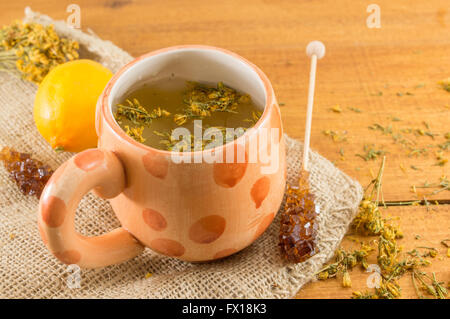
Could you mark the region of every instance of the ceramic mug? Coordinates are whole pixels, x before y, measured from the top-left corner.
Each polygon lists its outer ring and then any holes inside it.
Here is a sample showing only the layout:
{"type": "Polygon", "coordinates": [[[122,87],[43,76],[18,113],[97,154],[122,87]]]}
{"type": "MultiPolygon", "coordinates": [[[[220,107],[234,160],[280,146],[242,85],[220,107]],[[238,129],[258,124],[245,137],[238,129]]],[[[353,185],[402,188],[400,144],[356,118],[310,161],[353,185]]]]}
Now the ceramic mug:
{"type": "MultiPolygon", "coordinates": [[[[138,255],[146,246],[161,254],[187,261],[207,261],[225,257],[241,250],[256,240],[272,222],[280,206],[284,194],[286,177],[285,148],[280,113],[271,84],[265,74],[257,67],[243,58],[229,51],[209,46],[190,45],[166,48],[141,56],[125,66],[112,77],[98,101],[96,113],[96,127],[98,138],[98,148],[86,150],[75,155],[56,170],[43,191],[40,201],[38,223],[40,234],[48,249],[62,262],[88,268],[101,267],[125,261],[138,255]],[[208,151],[223,155],[223,162],[174,162],[174,152],[156,149],[137,142],[127,135],[116,122],[113,115],[113,109],[129,91],[143,83],[170,75],[203,82],[223,82],[228,85],[250,94],[255,103],[264,107],[263,114],[255,126],[233,141],[208,151]],[[74,220],[77,207],[81,198],[91,190],[101,197],[110,199],[111,205],[122,227],[100,236],[86,237],[76,232],[74,220]],[[259,158],[251,160],[255,151],[266,151],[276,162],[271,172],[263,172],[268,164],[259,158]],[[262,131],[278,132],[275,138],[262,138],[262,131]],[[239,161],[237,154],[244,154],[239,161]]],[[[207,151],[198,151],[182,154],[192,158],[207,151]]]]}

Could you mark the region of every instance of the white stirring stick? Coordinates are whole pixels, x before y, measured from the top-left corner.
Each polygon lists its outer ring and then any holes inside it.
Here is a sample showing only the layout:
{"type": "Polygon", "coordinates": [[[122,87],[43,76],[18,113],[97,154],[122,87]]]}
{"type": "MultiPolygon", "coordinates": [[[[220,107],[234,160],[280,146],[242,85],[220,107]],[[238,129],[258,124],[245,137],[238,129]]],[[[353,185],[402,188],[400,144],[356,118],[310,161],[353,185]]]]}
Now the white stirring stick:
{"type": "Polygon", "coordinates": [[[321,59],[325,54],[325,47],[323,43],[319,41],[312,41],[307,45],[306,52],[309,57],[311,57],[311,64],[309,85],[306,122],[303,155],[303,160],[302,165],[304,170],[308,171],[308,158],[310,143],[312,116],[314,98],[315,84],[316,73],[317,59],[321,59]]]}

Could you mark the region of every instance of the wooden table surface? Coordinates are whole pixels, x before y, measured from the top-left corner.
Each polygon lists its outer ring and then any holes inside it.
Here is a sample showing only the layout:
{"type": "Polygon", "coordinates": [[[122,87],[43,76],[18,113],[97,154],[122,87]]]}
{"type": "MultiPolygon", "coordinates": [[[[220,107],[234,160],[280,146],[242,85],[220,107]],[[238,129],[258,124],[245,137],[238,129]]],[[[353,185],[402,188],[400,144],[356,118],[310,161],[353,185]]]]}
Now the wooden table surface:
{"type": "MultiPolygon", "coordinates": [[[[228,1],[106,0],[97,1],[77,0],[81,10],[81,27],[85,30],[89,28],[102,38],[110,40],[135,56],[164,47],[182,44],[205,44],[222,47],[236,52],[258,65],[270,78],[279,101],[284,104],[281,108],[285,132],[298,139],[303,139],[309,67],[305,46],[309,41],[317,39],[325,43],[327,50],[326,58],[319,61],[311,146],[365,186],[380,165],[380,160],[366,161],[354,154],[363,154],[364,144],[374,144],[373,148],[385,151],[387,156],[383,187],[385,200],[399,202],[422,199],[422,195],[412,192],[412,185],[419,186],[426,182],[436,183],[442,175],[450,176],[450,162],[443,166],[436,165],[436,144],[444,142],[444,134],[450,131],[450,94],[438,86],[437,82],[450,77],[450,16],[448,2],[439,0],[407,1],[376,0],[381,10],[381,28],[368,28],[366,24],[368,1],[342,0],[309,1],[267,0],[228,1]],[[414,149],[428,149],[426,154],[412,155],[388,134],[367,128],[376,123],[385,127],[391,125],[394,135],[405,129],[431,131],[435,137],[401,133],[415,144],[414,149]],[[327,129],[335,131],[347,140],[336,142],[324,134],[327,129]],[[340,114],[330,110],[337,105],[343,110],[340,114]],[[361,113],[354,112],[349,108],[359,108],[361,113]]],[[[444,191],[432,196],[427,196],[431,206],[389,208],[384,214],[398,217],[406,236],[400,241],[406,250],[419,246],[433,245],[438,248],[440,254],[429,269],[445,282],[450,282],[449,259],[439,241],[450,237],[450,191],[444,191]],[[415,240],[417,234],[422,238],[415,240]]],[[[0,26],[22,17],[25,5],[57,19],[68,19],[66,8],[73,0],[49,0],[43,1],[18,0],[0,2],[0,26]]],[[[307,284],[298,294],[298,298],[348,298],[353,290],[364,289],[368,274],[358,270],[352,270],[353,288],[342,288],[337,280],[307,284]]],[[[412,299],[416,296],[409,277],[402,279],[403,297],[412,299]]],[[[352,244],[344,239],[343,246],[348,247],[352,244]]],[[[443,156],[450,158],[450,152],[446,151],[443,156]]]]}

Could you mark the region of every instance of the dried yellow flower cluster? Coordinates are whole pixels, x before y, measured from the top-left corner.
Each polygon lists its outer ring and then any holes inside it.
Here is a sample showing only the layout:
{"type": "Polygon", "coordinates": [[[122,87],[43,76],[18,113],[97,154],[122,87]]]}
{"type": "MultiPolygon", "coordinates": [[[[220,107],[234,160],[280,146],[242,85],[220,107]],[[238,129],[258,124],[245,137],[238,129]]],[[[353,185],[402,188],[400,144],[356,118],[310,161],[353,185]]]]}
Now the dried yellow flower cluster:
{"type": "Polygon", "coordinates": [[[0,30],[0,70],[9,71],[13,71],[16,69],[21,72],[24,79],[37,83],[40,83],[50,70],[60,64],[77,59],[79,46],[78,42],[64,38],[60,38],[55,31],[53,25],[46,26],[36,23],[24,23],[21,21],[17,21],[12,24],[4,27],[0,30]]]}
{"type": "Polygon", "coordinates": [[[196,82],[187,82],[190,87],[186,94],[185,102],[186,106],[183,114],[175,114],[174,119],[175,123],[180,126],[186,123],[188,119],[199,119],[210,116],[212,112],[220,111],[221,112],[226,112],[237,113],[237,106],[241,103],[248,103],[251,97],[247,94],[242,94],[220,82],[218,83],[216,88],[207,86],[196,82]]]}
{"type": "MultiPolygon", "coordinates": [[[[379,204],[384,204],[384,200],[379,201],[382,197],[382,177],[385,161],[384,157],[377,177],[372,181],[366,189],[366,196],[360,204],[358,213],[351,225],[357,235],[378,236],[377,241],[367,244],[361,242],[361,249],[351,253],[341,249],[336,250],[335,262],[324,267],[316,276],[320,281],[335,277],[342,273],[342,287],[351,287],[351,278],[348,270],[352,269],[357,265],[361,265],[364,269],[368,269],[367,257],[374,249],[370,246],[374,243],[378,243],[377,264],[379,270],[380,280],[376,289],[372,292],[354,291],[351,297],[355,299],[392,299],[401,297],[401,288],[398,280],[407,273],[411,273],[414,287],[419,298],[423,298],[419,289],[436,298],[445,299],[448,293],[442,282],[437,281],[434,273],[430,277],[421,268],[431,264],[427,257],[436,258],[437,250],[431,247],[417,247],[428,251],[423,254],[416,249],[406,253],[406,255],[402,254],[402,248],[396,241],[404,236],[398,227],[384,219],[379,209],[379,204]]],[[[446,247],[446,241],[441,242],[446,247]]]]}

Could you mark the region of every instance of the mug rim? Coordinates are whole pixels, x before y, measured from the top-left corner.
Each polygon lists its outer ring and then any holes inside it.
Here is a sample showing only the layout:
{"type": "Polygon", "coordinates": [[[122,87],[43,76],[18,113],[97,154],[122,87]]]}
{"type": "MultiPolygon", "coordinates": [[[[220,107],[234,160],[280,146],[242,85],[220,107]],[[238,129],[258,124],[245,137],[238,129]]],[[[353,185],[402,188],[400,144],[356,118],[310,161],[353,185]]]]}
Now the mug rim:
{"type": "Polygon", "coordinates": [[[268,78],[261,69],[246,59],[231,51],[222,48],[206,45],[178,45],[160,49],[147,53],[136,58],[119,69],[110,80],[104,90],[101,97],[101,106],[100,110],[102,115],[106,122],[118,138],[127,142],[143,150],[166,155],[193,155],[206,152],[217,152],[222,150],[230,145],[237,144],[239,140],[245,139],[252,132],[256,131],[264,122],[269,116],[269,109],[273,103],[273,99],[274,95],[272,86],[268,78]],[[109,106],[109,99],[112,89],[119,79],[121,75],[134,65],[146,59],[163,53],[180,50],[181,49],[196,49],[213,51],[217,51],[223,53],[241,61],[251,68],[263,83],[264,91],[266,96],[265,101],[264,110],[261,116],[254,126],[247,130],[240,136],[236,139],[216,147],[205,150],[201,150],[185,152],[177,152],[155,148],[136,141],[125,133],[125,131],[118,125],[113,116],[112,110],[109,106]]]}

